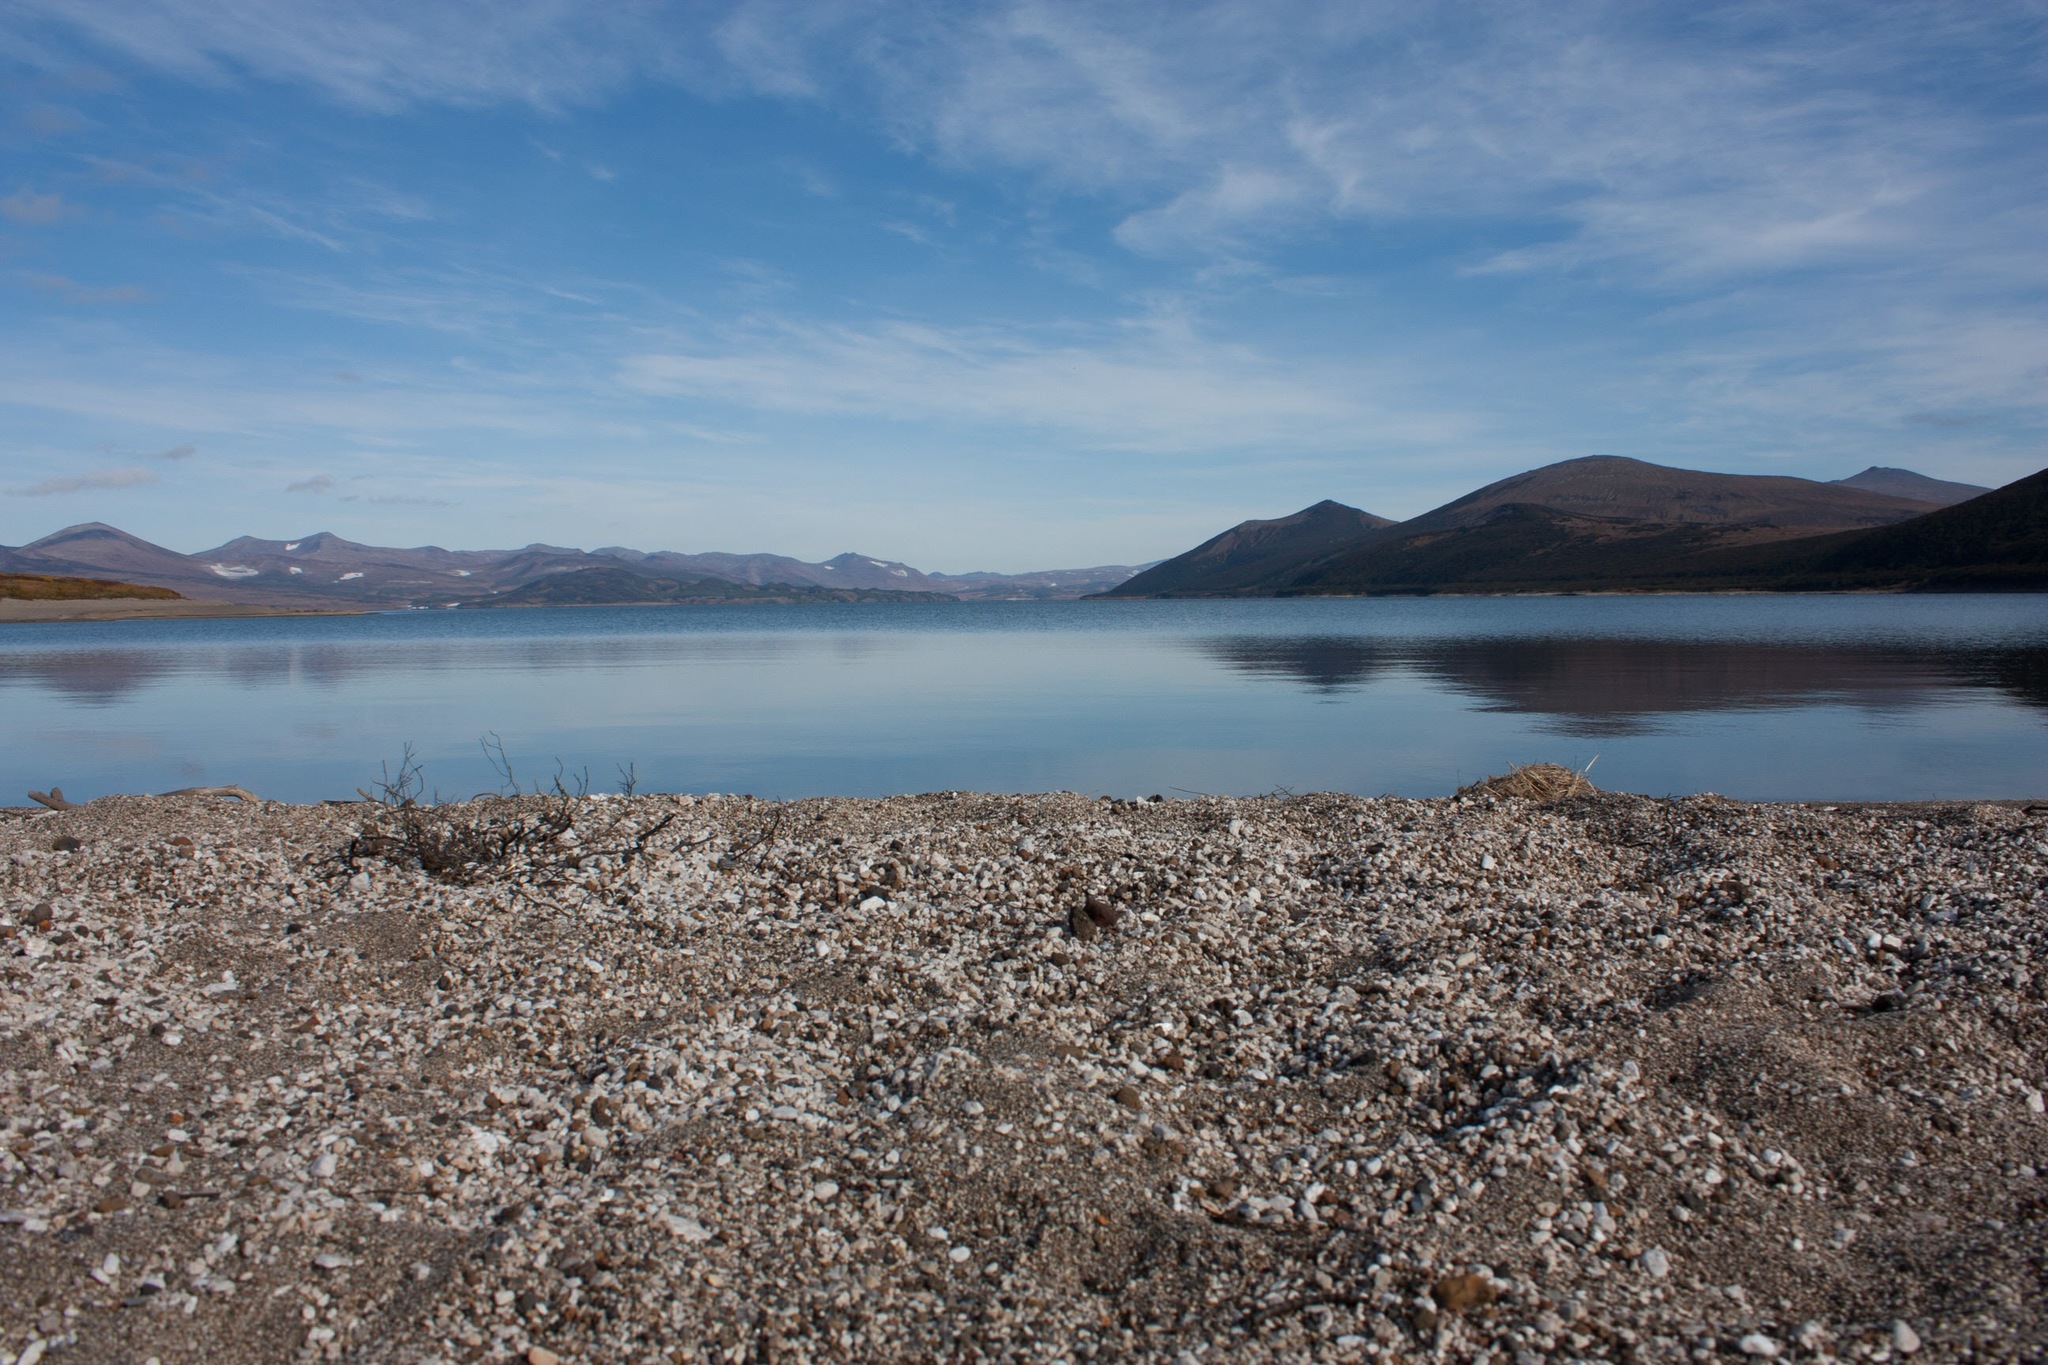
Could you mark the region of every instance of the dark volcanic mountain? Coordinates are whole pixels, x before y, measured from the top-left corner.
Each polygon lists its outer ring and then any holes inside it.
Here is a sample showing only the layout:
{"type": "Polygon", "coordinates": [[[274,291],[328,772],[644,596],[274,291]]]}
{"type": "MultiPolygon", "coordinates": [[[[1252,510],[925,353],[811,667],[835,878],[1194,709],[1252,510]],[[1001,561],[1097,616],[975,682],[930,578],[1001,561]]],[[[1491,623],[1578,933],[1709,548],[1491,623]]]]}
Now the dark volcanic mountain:
{"type": "Polygon", "coordinates": [[[1888,526],[1827,535],[1755,541],[1727,528],[1583,517],[1523,504],[1501,506],[1476,523],[1382,541],[1311,567],[1280,591],[1284,594],[1677,590],[1863,590],[1908,591],[2039,590],[2048,588],[2048,470],[1978,498],[1888,526]]]}
{"type": "Polygon", "coordinates": [[[1726,555],[1701,567],[1778,586],[1823,589],[1891,589],[1953,591],[2048,590],[2048,469],[1979,497],[1897,525],[1855,535],[1825,537],[1726,555]]]}
{"type": "MultiPolygon", "coordinates": [[[[1366,592],[1574,590],[1617,574],[1631,577],[1649,565],[1735,547],[1899,523],[1936,509],[1935,502],[1914,501],[1854,486],[1777,476],[1729,475],[1667,468],[1623,457],[1597,456],[1563,462],[1503,479],[1406,522],[1353,529],[1349,535],[1273,537],[1258,555],[1232,554],[1242,533],[1284,523],[1249,523],[1129,581],[1110,596],[1199,596],[1366,592]]],[[[1293,522],[1336,504],[1325,503],[1287,520],[1293,522]]]]}
{"type": "Polygon", "coordinates": [[[1109,596],[1223,595],[1241,592],[1255,593],[1277,576],[1285,578],[1302,566],[1359,543],[1376,530],[1395,525],[1391,520],[1327,499],[1284,518],[1245,521],[1184,554],[1162,562],[1119,585],[1109,596]]]}
{"type": "Polygon", "coordinates": [[[1911,500],[1842,483],[1825,483],[1783,476],[1733,475],[1669,468],[1623,457],[1595,456],[1561,462],[1498,481],[1401,525],[1405,534],[1476,524],[1501,507],[1521,503],[1576,516],[1665,524],[1746,528],[1758,538],[1887,525],[1933,509],[1939,502],[1911,500]]]}
{"type": "Polygon", "coordinates": [[[1839,485],[1944,506],[1951,505],[1977,497],[1992,490],[1983,486],[1933,479],[1909,470],[1873,466],[1856,475],[1833,482],[1839,485]]]}

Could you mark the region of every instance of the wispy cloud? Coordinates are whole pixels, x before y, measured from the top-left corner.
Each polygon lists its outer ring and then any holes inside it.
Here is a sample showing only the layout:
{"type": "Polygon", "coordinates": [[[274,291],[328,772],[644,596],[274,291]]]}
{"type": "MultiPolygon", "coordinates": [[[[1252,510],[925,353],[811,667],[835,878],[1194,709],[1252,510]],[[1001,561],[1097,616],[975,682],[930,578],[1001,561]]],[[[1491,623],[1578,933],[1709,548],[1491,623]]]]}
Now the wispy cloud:
{"type": "Polygon", "coordinates": [[[40,226],[54,225],[76,215],[77,210],[59,193],[44,194],[25,189],[0,199],[0,216],[19,223],[40,226]]]}
{"type": "Polygon", "coordinates": [[[243,74],[310,85],[351,106],[387,113],[422,101],[474,107],[516,101],[555,109],[615,89],[634,73],[680,59],[678,38],[655,4],[591,6],[567,0],[509,0],[493,6],[485,23],[472,5],[446,0],[401,4],[391,0],[367,0],[338,9],[299,0],[117,0],[84,9],[61,0],[15,0],[11,21],[20,47],[41,51],[54,66],[68,58],[64,39],[83,36],[140,64],[211,84],[227,84],[243,74]]]}
{"type": "Polygon", "coordinates": [[[374,506],[395,507],[446,508],[458,505],[450,500],[422,496],[389,494],[379,495],[347,495],[339,501],[353,503],[358,502],[374,506]]]}
{"type": "Polygon", "coordinates": [[[1400,388],[1399,378],[1354,365],[1339,371],[1269,357],[1250,347],[1206,338],[1188,317],[1165,312],[1079,335],[1017,327],[949,327],[913,322],[831,327],[796,319],[764,319],[694,344],[639,352],[623,361],[619,380],[630,389],[647,394],[682,394],[773,413],[857,413],[897,421],[969,421],[1030,426],[1105,448],[1169,452],[1222,449],[1255,443],[1269,449],[1355,449],[1363,442],[1438,443],[1473,430],[1469,421],[1449,414],[1404,409],[1387,391],[1400,388]]]}
{"type": "Polygon", "coordinates": [[[82,475],[53,477],[35,484],[10,490],[16,497],[33,497],[54,496],[84,492],[107,491],[158,483],[155,472],[142,468],[126,468],[92,472],[82,475]]]}
{"type": "Polygon", "coordinates": [[[319,496],[334,488],[335,481],[330,475],[318,474],[288,484],[285,488],[286,493],[301,493],[319,496]]]}
{"type": "Polygon", "coordinates": [[[32,287],[43,292],[54,294],[70,302],[93,305],[128,304],[150,301],[152,295],[141,285],[89,286],[59,274],[27,272],[21,278],[32,287]]]}
{"type": "Polygon", "coordinates": [[[149,458],[167,461],[183,461],[193,458],[197,452],[197,448],[193,443],[184,442],[154,453],[149,458]]]}

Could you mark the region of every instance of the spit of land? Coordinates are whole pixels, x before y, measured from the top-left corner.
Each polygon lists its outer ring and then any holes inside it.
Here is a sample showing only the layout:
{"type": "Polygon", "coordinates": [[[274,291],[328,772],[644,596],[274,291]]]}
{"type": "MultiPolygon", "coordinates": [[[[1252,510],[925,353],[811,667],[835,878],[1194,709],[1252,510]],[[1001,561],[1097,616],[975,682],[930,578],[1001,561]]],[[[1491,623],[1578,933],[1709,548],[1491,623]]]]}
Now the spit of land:
{"type": "Polygon", "coordinates": [[[518,798],[430,810],[110,797],[67,812],[0,818],[0,1361],[765,1361],[2039,1359],[2048,1348],[2048,888],[2048,812],[2011,804],[1836,808],[1585,794],[1547,804],[1479,792],[1459,798],[1124,801],[955,794],[774,804],[740,797],[518,798]]]}

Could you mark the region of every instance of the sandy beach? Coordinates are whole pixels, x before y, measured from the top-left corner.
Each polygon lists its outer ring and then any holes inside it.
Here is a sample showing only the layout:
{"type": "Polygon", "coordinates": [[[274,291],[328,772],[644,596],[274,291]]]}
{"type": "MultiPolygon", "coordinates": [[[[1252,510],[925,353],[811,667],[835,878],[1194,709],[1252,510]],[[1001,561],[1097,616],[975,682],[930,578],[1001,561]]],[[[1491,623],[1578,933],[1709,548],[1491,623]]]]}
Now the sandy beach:
{"type": "Polygon", "coordinates": [[[0,819],[1,1360],[277,1361],[1372,1360],[2037,1360],[2048,1347],[2048,976],[2048,810],[2017,805],[1827,808],[1627,797],[1122,801],[952,794],[771,804],[740,797],[488,802],[409,817],[378,808],[128,797],[0,819]]]}

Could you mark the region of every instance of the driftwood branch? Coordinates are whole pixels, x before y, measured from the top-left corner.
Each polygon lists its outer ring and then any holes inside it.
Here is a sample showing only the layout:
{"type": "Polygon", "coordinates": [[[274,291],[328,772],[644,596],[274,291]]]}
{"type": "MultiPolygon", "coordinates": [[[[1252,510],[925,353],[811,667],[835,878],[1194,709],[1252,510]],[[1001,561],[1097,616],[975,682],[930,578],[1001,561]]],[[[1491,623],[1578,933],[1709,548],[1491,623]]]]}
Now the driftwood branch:
{"type": "MultiPolygon", "coordinates": [[[[204,796],[236,799],[249,804],[256,804],[262,799],[243,787],[228,785],[191,787],[159,793],[161,797],[190,796],[204,796]]],[[[31,791],[27,793],[30,800],[53,811],[68,811],[78,809],[79,805],[66,799],[60,787],[53,786],[48,792],[31,791]]]]}

